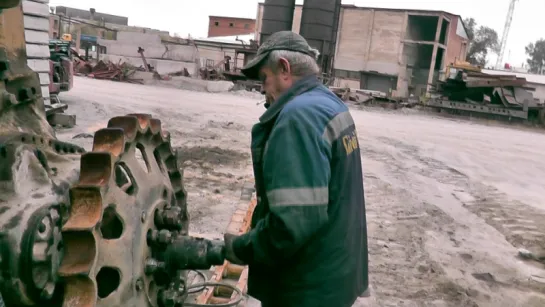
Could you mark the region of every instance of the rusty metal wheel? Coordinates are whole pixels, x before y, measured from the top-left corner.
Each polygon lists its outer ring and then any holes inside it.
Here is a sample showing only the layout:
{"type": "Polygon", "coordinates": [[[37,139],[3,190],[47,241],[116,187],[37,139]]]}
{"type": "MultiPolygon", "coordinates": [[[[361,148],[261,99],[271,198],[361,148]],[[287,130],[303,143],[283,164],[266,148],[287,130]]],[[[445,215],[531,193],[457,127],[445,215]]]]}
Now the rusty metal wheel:
{"type": "Polygon", "coordinates": [[[145,114],[132,114],[125,116],[112,118],[105,129],[97,131],[94,137],[93,150],[81,156],[81,169],[79,182],[70,189],[70,207],[67,221],[63,224],[62,235],[65,253],[59,271],[65,282],[63,307],[109,307],[124,306],[139,307],[158,306],[157,296],[170,282],[146,269],[146,264],[160,254],[176,235],[187,235],[189,218],[186,203],[186,194],[175,152],[171,147],[169,133],[162,130],[160,121],[145,114]]]}

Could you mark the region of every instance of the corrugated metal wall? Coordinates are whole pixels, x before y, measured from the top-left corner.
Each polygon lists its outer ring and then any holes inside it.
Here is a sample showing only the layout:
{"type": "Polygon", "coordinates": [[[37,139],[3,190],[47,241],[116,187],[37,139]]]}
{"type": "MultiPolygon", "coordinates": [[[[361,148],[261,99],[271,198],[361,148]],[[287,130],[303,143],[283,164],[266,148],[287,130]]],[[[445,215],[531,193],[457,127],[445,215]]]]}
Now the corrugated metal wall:
{"type": "Polygon", "coordinates": [[[341,5],[341,0],[305,0],[303,6],[300,29],[300,33],[308,42],[311,46],[319,50],[321,54],[319,62],[324,73],[329,72],[331,66],[332,58],[335,53],[335,48],[341,5]]]}
{"type": "Polygon", "coordinates": [[[49,83],[50,85],[49,64],[49,59],[50,55],[49,46],[49,4],[49,0],[23,0],[23,7],[25,31],[25,35],[27,54],[27,62],[30,68],[39,73],[40,82],[45,104],[50,104],[49,83]]]}
{"type": "Polygon", "coordinates": [[[293,18],[295,6],[295,0],[265,0],[264,4],[264,8],[262,20],[261,31],[259,42],[263,42],[272,34],[279,31],[291,31],[292,29],[293,18]]]}

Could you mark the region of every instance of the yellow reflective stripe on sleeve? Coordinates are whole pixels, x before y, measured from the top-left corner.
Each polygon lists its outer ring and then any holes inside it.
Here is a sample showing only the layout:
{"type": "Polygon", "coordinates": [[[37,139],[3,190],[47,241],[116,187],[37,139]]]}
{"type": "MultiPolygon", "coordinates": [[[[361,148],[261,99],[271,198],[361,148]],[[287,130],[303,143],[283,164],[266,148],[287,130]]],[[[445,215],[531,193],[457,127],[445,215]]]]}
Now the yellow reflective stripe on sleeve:
{"type": "Polygon", "coordinates": [[[344,131],[354,124],[353,120],[349,111],[348,111],[337,114],[333,119],[331,119],[328,123],[324,130],[323,135],[324,140],[328,142],[330,145],[341,136],[342,132],[344,131]]]}
{"type": "Polygon", "coordinates": [[[270,206],[304,206],[327,205],[329,201],[329,192],[328,187],[320,187],[318,188],[285,188],[277,189],[267,192],[267,196],[270,206]]]}

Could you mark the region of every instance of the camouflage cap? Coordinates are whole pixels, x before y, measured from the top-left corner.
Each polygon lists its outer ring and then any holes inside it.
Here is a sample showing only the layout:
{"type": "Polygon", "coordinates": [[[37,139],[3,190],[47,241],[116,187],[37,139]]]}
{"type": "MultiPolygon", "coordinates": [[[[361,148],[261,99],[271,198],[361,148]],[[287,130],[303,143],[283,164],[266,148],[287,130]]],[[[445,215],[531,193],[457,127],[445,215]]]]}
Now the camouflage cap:
{"type": "Polygon", "coordinates": [[[246,65],[241,70],[244,75],[250,79],[258,79],[258,73],[261,66],[271,51],[278,50],[286,50],[300,52],[314,57],[312,49],[304,38],[300,35],[291,31],[278,31],[280,32],[273,33],[259,48],[255,57],[246,65]]]}

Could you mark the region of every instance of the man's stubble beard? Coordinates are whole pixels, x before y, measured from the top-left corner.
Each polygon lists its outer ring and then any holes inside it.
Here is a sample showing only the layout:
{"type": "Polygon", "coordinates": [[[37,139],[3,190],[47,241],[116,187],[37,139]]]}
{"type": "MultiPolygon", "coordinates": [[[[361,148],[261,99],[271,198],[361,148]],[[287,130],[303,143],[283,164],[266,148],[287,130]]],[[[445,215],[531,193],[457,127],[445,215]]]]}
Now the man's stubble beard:
{"type": "Polygon", "coordinates": [[[283,92],[287,90],[288,89],[283,89],[279,84],[277,87],[276,85],[275,93],[266,93],[266,101],[269,105],[273,104],[277,100],[279,96],[281,96],[283,92]]]}

